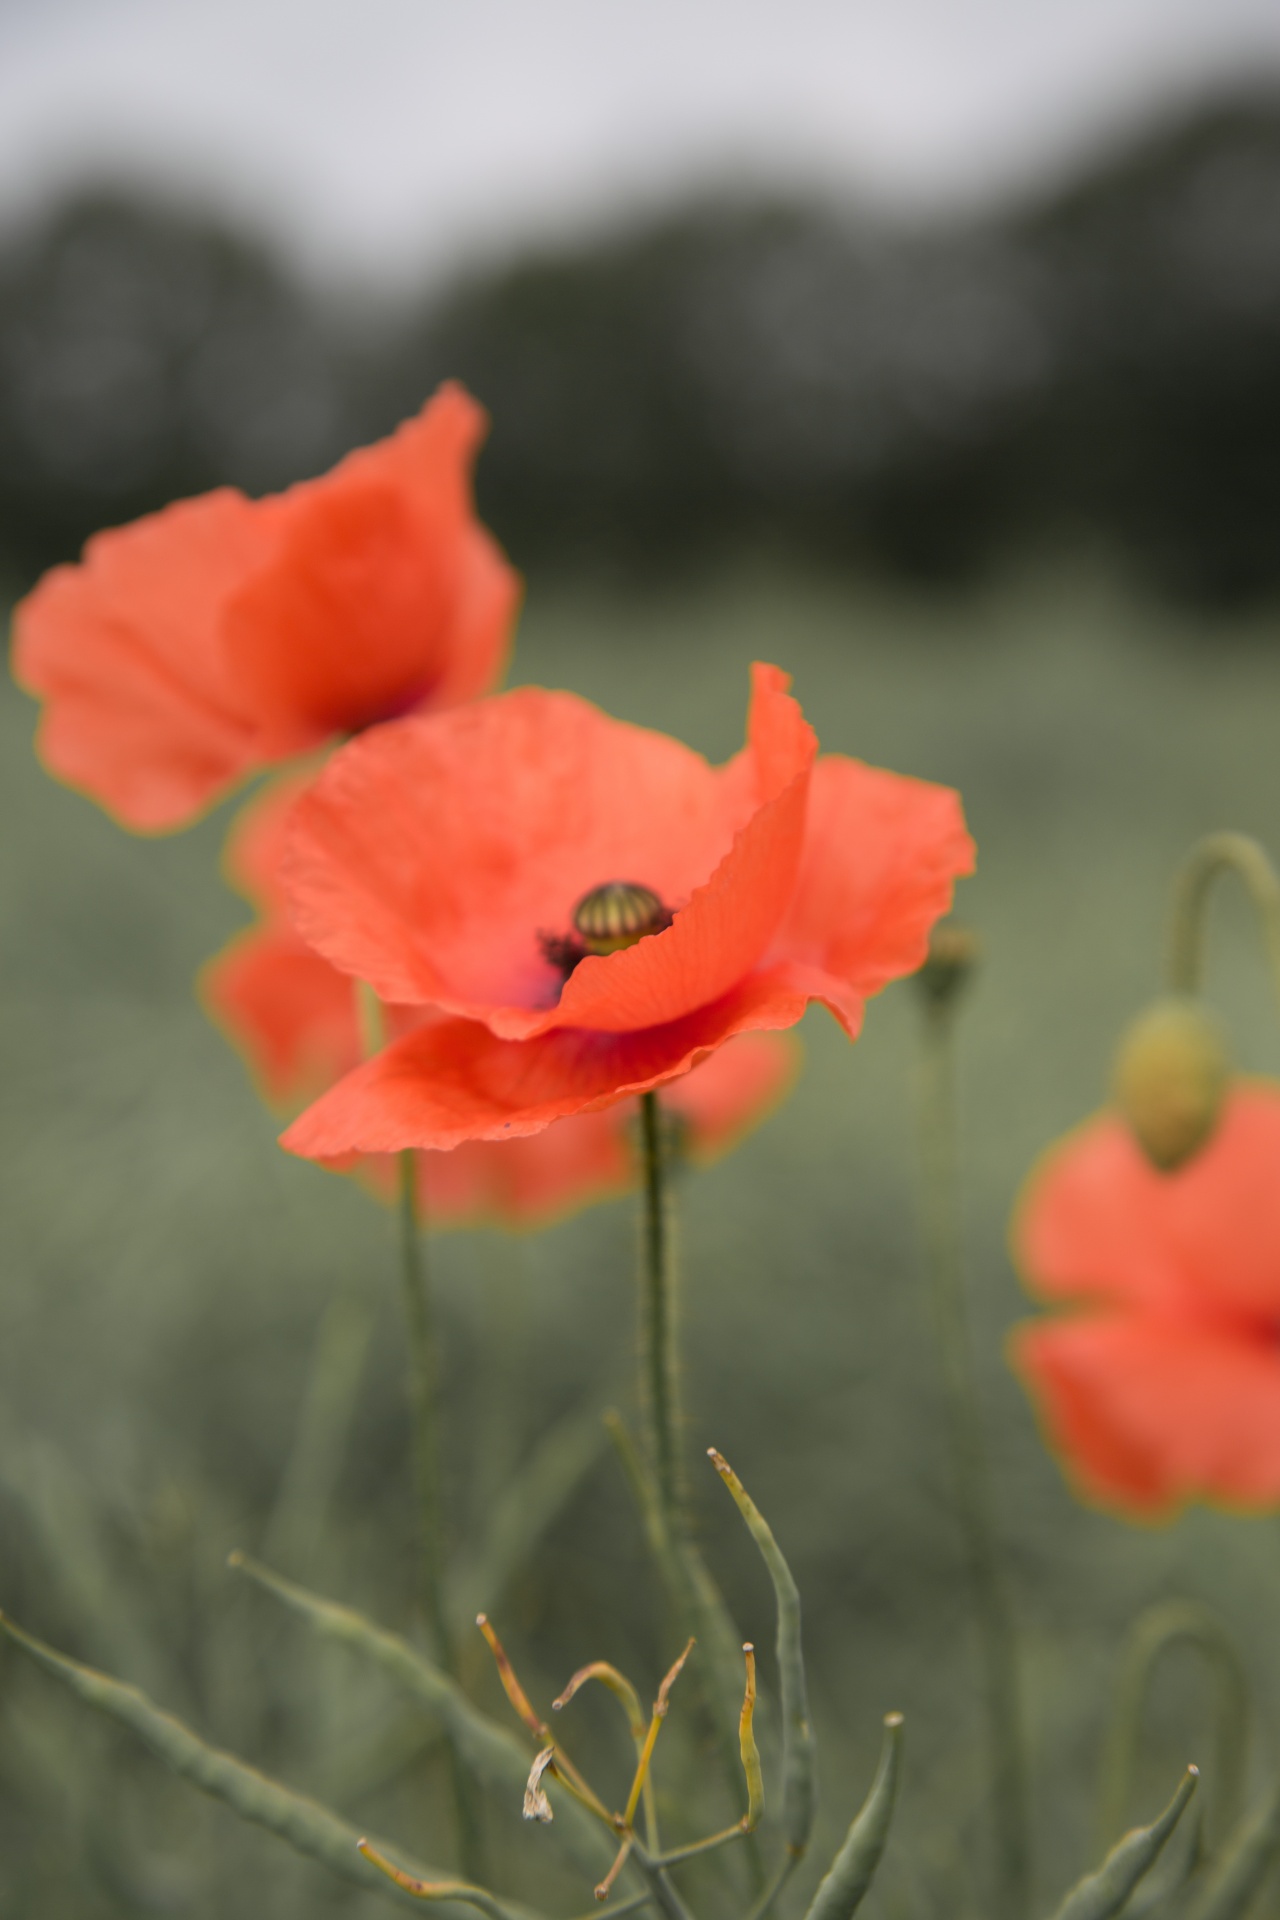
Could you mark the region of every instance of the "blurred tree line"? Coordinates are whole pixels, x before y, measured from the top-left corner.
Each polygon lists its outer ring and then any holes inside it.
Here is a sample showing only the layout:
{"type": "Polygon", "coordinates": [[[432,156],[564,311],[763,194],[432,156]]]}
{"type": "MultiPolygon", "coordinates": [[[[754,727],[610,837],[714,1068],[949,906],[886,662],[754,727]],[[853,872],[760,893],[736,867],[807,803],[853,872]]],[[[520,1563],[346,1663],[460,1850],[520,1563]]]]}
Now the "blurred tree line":
{"type": "Polygon", "coordinates": [[[425,294],[397,312],[324,298],[294,282],[266,249],[210,220],[111,194],[84,195],[0,248],[0,559],[19,580],[76,549],[89,531],[226,480],[257,492],[323,468],[346,447],[385,431],[447,374],[462,378],[491,408],[497,424],[479,476],[482,508],[526,569],[604,559],[641,567],[699,558],[722,544],[761,540],[943,583],[968,578],[1017,543],[1085,538],[1107,543],[1161,593],[1218,606],[1252,602],[1280,585],[1280,97],[1223,100],[1153,129],[1041,203],[980,222],[906,231],[826,206],[706,202],[612,238],[541,254],[425,294]]]}

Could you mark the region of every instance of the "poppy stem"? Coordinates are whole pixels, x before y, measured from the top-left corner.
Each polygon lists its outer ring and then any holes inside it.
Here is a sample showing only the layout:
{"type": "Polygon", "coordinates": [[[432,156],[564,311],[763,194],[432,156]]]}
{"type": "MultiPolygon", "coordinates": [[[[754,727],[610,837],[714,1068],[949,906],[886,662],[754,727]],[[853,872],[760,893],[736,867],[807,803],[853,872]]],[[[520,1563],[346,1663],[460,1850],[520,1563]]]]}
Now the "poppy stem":
{"type": "Polygon", "coordinates": [[[644,1193],[641,1276],[641,1396],[647,1415],[652,1465],[665,1521],[672,1540],[680,1540],[685,1533],[683,1477],[680,1464],[680,1410],[676,1291],[666,1187],[662,1116],[656,1092],[642,1093],[640,1104],[644,1193]]]}
{"type": "Polygon", "coordinates": [[[937,971],[930,962],[920,977],[924,1005],[920,1070],[919,1123],[924,1241],[950,1436],[957,1510],[974,1599],[983,1670],[992,1806],[996,1830],[1000,1894],[997,1911],[1007,1920],[1028,1920],[1032,1879],[1029,1800],[1015,1626],[999,1550],[981,1408],[974,1371],[962,1269],[954,1063],[954,1024],[957,990],[972,953],[959,968],[937,971]]]}
{"type": "MultiPolygon", "coordinates": [[[[443,1575],[445,1560],[438,1407],[439,1397],[438,1348],[425,1238],[418,1193],[417,1156],[411,1148],[399,1154],[398,1171],[402,1293],[409,1349],[413,1460],[419,1517],[420,1592],[427,1625],[438,1663],[454,1680],[458,1678],[457,1650],[446,1610],[443,1575]]],[[[473,1780],[452,1740],[448,1746],[460,1857],[467,1877],[476,1881],[485,1877],[479,1805],[473,1780]]]]}
{"type": "Polygon", "coordinates": [[[1208,902],[1214,881],[1220,873],[1231,871],[1241,878],[1257,911],[1261,924],[1274,991],[1280,1002],[1280,877],[1264,848],[1255,839],[1239,833],[1223,832],[1205,836],[1192,846],[1175,878],[1168,937],[1167,980],[1174,993],[1193,995],[1202,991],[1208,902]]]}

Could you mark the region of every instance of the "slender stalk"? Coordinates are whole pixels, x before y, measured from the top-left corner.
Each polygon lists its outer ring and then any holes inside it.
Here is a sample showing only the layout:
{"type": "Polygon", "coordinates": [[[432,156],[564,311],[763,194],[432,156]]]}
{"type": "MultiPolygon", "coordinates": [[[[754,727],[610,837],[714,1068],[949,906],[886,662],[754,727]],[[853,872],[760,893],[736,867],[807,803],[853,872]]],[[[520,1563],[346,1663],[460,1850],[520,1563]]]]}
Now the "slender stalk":
{"type": "Polygon", "coordinates": [[[1239,833],[1223,832],[1206,836],[1193,845],[1175,879],[1168,938],[1167,979],[1172,992],[1184,994],[1197,994],[1202,987],[1208,900],[1217,875],[1234,871],[1245,885],[1260,920],[1273,987],[1280,1001],[1280,877],[1260,843],[1239,833]]]}
{"type": "MultiPolygon", "coordinates": [[[[416,1155],[411,1149],[400,1154],[398,1172],[402,1295],[408,1338],[414,1468],[419,1514],[419,1575],[422,1606],[438,1663],[455,1680],[459,1678],[457,1650],[450,1628],[444,1593],[445,1550],[439,1429],[439,1361],[430,1278],[418,1197],[416,1155]]],[[[448,1744],[460,1857],[469,1880],[485,1879],[480,1808],[475,1783],[452,1739],[448,1744]]]]}
{"type": "Polygon", "coordinates": [[[630,1857],[645,1880],[655,1903],[661,1908],[666,1920],[693,1920],[689,1910],[675,1888],[666,1871],[637,1841],[633,1841],[630,1857]]]}
{"type": "Polygon", "coordinates": [[[926,981],[921,1073],[920,1127],[925,1245],[954,1465],[955,1496],[973,1593],[982,1658],[992,1804],[997,1837],[1000,1886],[999,1911],[1007,1920],[1027,1920],[1031,1889],[1030,1816],[1014,1623],[998,1550],[982,1417],[974,1375],[962,1275],[954,1088],[954,991],[926,981]]]}
{"type": "Polygon", "coordinates": [[[667,1203],[661,1112],[657,1096],[652,1090],[641,1095],[641,1134],[644,1189],[641,1276],[641,1393],[647,1416],[652,1466],[665,1520],[673,1540],[686,1536],[683,1479],[680,1462],[680,1419],[676,1291],[667,1203]]]}
{"type": "Polygon", "coordinates": [[[410,1149],[399,1156],[399,1202],[402,1296],[409,1344],[410,1386],[415,1483],[419,1508],[419,1564],[421,1597],[438,1664],[456,1678],[456,1653],[445,1607],[442,1578],[444,1555],[438,1408],[438,1358],[434,1314],[417,1191],[416,1156],[410,1149]]]}

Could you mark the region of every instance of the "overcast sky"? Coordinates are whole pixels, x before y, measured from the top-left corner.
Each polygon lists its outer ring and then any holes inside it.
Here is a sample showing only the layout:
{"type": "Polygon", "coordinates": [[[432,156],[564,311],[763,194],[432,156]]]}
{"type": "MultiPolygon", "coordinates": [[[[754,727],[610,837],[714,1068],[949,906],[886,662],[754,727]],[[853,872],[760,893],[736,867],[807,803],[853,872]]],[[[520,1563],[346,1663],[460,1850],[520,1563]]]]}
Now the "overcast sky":
{"type": "Polygon", "coordinates": [[[303,264],[324,274],[372,273],[389,282],[666,198],[692,182],[723,179],[850,188],[882,204],[925,210],[1006,194],[1053,173],[1139,117],[1233,75],[1280,74],[1280,0],[0,0],[0,222],[7,224],[69,180],[125,176],[169,192],[193,190],[279,234],[303,264]]]}

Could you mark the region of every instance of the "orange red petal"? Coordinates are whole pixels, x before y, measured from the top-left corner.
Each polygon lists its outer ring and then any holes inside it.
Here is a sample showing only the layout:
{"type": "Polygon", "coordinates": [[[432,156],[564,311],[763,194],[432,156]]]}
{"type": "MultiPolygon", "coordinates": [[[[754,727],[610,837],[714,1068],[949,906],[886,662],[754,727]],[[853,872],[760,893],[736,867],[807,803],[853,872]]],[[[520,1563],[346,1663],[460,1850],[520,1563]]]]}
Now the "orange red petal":
{"type": "MultiPolygon", "coordinates": [[[[438,1227],[492,1222],[512,1229],[540,1226],[566,1213],[631,1190],[638,1182],[637,1112],[634,1101],[564,1119],[538,1133],[506,1142],[469,1142],[448,1153],[420,1153],[418,1160],[422,1199],[427,1218],[438,1227]]],[[[724,1047],[668,1089],[663,1105],[683,1121],[682,1152],[700,1165],[720,1157],[763,1120],[787,1092],[795,1076],[797,1048],[787,1035],[748,1033],[724,1047]]]]}
{"type": "Polygon", "coordinates": [[[952,790],[878,769],[838,754],[818,759],[809,792],[805,842],[798,882],[786,917],[775,938],[770,956],[785,962],[854,1034],[858,1030],[864,1000],[924,963],[931,926],[949,910],[955,879],[974,870],[975,852],[958,797],[952,790]]]}
{"type": "Polygon", "coordinates": [[[1215,1500],[1246,1509],[1280,1505],[1280,1346],[1273,1340],[1243,1338],[1229,1327],[1122,1312],[1065,1317],[1019,1330],[1014,1343],[1015,1364],[1041,1406],[1048,1433],[1087,1496],[1149,1518],[1166,1517],[1192,1499],[1215,1500]]]}
{"type": "MultiPolygon", "coordinates": [[[[303,775],[278,779],[243,810],[229,839],[227,863],[231,879],[262,911],[260,923],[235,938],[204,970],[201,987],[210,1012],[246,1056],[269,1103],[294,1109],[359,1066],[365,1046],[357,1011],[357,984],[303,942],[283,918],[277,868],[291,810],[307,783],[303,775]]],[[[635,1102],[622,1102],[574,1116],[523,1138],[461,1144],[453,1152],[418,1155],[423,1203],[437,1226],[489,1221],[513,1228],[534,1225],[635,1186],[635,1102]]],[[[683,1122],[680,1150],[698,1163],[715,1158],[761,1121],[783,1096],[794,1077],[797,1048],[782,1034],[747,1034],[716,1053],[671,1087],[666,1107],[683,1122]]],[[[394,1169],[378,1156],[342,1155],[334,1164],[361,1170],[384,1197],[394,1192],[394,1169]]],[[[430,1009],[383,1007],[385,1027],[393,1039],[438,1017],[430,1009]]]]}
{"type": "Polygon", "coordinates": [[[1194,1498],[1250,1507],[1280,1504],[1280,1086],[1239,1081],[1228,1097],[1219,1127],[1205,1148],[1170,1174],[1152,1168],[1118,1117],[1107,1113],[1088,1122],[1047,1154],[1029,1180],[1012,1228],[1015,1255],[1031,1289],[1057,1306],[1074,1308],[1017,1330],[1014,1359],[1074,1477],[1092,1496],[1139,1514],[1165,1513],[1194,1498]]]}
{"type": "Polygon", "coordinates": [[[474,708],[386,727],[339,752],[297,812],[285,877],[299,931],[337,966],[370,981],[385,1000],[432,1003],[514,1041],[571,1029],[622,1036],[673,1026],[759,979],[795,1019],[811,997],[825,999],[854,1033],[867,995],[921,962],[930,925],[948,907],[954,879],[972,866],[973,850],[954,794],[842,760],[815,762],[816,742],[777,668],[756,668],[747,747],[718,770],[672,740],[610,719],[574,696],[525,688],[474,708]],[[581,959],[566,980],[548,955],[546,940],[568,937],[577,900],[610,878],[632,880],[653,890],[675,912],[671,926],[618,953],[581,959]]]}
{"type": "Polygon", "coordinates": [[[127,527],[92,537],[80,565],[53,568],[14,613],[14,673],[22,685],[45,701],[36,743],[46,766],[54,776],[93,795],[130,826],[157,831],[183,823],[215,792],[237,780],[255,761],[257,727],[227,682],[221,652],[220,611],[234,585],[263,561],[272,545],[271,517],[238,494],[226,489],[178,504],[127,527]]]}
{"type": "Polygon", "coordinates": [[[347,1076],[305,1112],[281,1137],[284,1147],[303,1156],[331,1161],[355,1152],[396,1152],[412,1146],[448,1150],[468,1140],[505,1140],[532,1134],[569,1115],[586,1112],[679,1078],[738,1033],[784,1029],[799,1020],[805,1005],[784,980],[755,974],[730,995],[675,1022],[623,1034],[561,1028],[522,1042],[502,1039],[481,1023],[451,1017],[405,1037],[347,1076]]]}
{"type": "Polygon", "coordinates": [[[14,619],[14,670],[21,683],[45,701],[39,742],[51,772],[88,792],[134,828],[157,830],[182,825],[247,773],[394,714],[473,697],[493,684],[501,669],[518,601],[518,580],[472,513],[469,475],[485,416],[461,389],[449,386],[388,440],[347,457],[329,474],[254,503],[226,488],[91,539],[80,566],[56,568],[19,606],[14,619]]]}
{"type": "MultiPolygon", "coordinates": [[[[384,999],[435,1003],[515,1039],[559,1024],[614,1025],[616,995],[660,1005],[673,997],[682,1011],[713,994],[723,969],[720,946],[696,914],[692,943],[672,929],[624,953],[583,961],[562,1000],[563,974],[547,959],[539,936],[568,934],[575,903],[602,880],[631,879],[651,888],[678,914],[735,851],[735,836],[780,795],[743,778],[739,766],[714,770],[703,758],[667,736],[611,719],[575,695],[523,688],[477,705],[380,729],[337,754],[300,808],[285,878],[299,931],[336,964],[369,980],[384,999]],[[647,996],[644,984],[652,971],[661,983],[647,996]]],[[[757,947],[769,937],[794,882],[795,830],[768,833],[768,845],[747,848],[738,894],[757,947]],[[767,912],[758,896],[761,873],[772,890],[767,912]]],[[[791,777],[803,776],[812,748],[797,728],[791,777]]],[[[766,700],[793,702],[771,687],[766,700]]]]}

